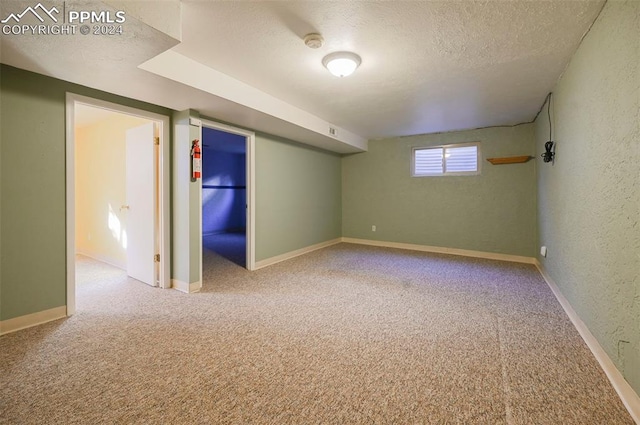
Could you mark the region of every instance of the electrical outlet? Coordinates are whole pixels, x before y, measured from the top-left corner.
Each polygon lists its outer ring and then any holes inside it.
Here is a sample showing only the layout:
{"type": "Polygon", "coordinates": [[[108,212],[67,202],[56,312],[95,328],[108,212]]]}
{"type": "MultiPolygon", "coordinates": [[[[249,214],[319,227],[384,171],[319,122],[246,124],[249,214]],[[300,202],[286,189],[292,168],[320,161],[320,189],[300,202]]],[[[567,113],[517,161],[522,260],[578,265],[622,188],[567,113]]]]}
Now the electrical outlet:
{"type": "Polygon", "coordinates": [[[542,257],[546,257],[547,255],[547,248],[546,246],[542,246],[540,250],[540,254],[542,257]]]}
{"type": "Polygon", "coordinates": [[[376,232],[377,228],[376,225],[372,225],[372,229],[370,229],[374,232],[376,232]]]}

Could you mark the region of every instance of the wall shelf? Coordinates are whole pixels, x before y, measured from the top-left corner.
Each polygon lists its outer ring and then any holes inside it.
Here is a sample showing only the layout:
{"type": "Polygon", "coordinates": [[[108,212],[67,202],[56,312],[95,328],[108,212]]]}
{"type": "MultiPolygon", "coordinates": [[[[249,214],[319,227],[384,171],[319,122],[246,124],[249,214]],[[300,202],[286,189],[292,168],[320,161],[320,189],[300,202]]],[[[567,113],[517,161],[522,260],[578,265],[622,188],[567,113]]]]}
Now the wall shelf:
{"type": "Polygon", "coordinates": [[[488,161],[494,165],[510,164],[521,163],[525,163],[534,157],[530,156],[526,155],[526,156],[503,157],[497,158],[487,158],[487,162],[488,161]]]}

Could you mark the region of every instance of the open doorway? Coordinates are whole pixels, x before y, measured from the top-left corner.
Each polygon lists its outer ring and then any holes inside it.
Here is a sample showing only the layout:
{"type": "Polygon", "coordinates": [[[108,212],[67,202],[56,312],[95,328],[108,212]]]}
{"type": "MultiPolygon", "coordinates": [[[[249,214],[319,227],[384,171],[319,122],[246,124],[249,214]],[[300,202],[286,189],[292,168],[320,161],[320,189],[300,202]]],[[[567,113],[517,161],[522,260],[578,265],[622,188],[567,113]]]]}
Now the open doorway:
{"type": "Polygon", "coordinates": [[[127,223],[130,207],[127,203],[127,139],[133,129],[149,125],[154,126],[153,121],[147,119],[87,105],[81,104],[75,107],[75,234],[76,254],[106,263],[127,271],[127,250],[129,246],[127,223]]]}
{"type": "Polygon", "coordinates": [[[253,270],[255,261],[254,250],[253,178],[255,135],[251,132],[208,121],[202,121],[202,216],[202,252],[214,252],[241,267],[253,270]]]}
{"type": "Polygon", "coordinates": [[[90,278],[99,276],[107,270],[115,278],[119,273],[152,286],[169,287],[168,192],[168,169],[163,162],[168,149],[169,118],[163,116],[76,95],[68,94],[67,99],[67,315],[74,314],[76,307],[76,270],[87,273],[90,278]]]}
{"type": "Polygon", "coordinates": [[[202,131],[203,156],[202,171],[202,225],[203,247],[216,253],[242,267],[246,266],[246,138],[242,136],[215,129],[204,127],[202,131]]]}

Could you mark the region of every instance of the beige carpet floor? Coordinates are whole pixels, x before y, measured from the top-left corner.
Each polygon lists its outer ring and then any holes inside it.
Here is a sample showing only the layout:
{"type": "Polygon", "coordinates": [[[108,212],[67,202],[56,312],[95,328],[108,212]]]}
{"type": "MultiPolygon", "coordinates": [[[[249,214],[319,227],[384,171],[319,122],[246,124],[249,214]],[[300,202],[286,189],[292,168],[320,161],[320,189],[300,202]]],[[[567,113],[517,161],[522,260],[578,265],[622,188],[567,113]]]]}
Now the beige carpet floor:
{"type": "Polygon", "coordinates": [[[156,289],[127,278],[122,271],[85,258],[78,262],[78,313],[72,317],[0,337],[0,424],[581,424],[629,424],[633,423],[599,366],[534,267],[530,265],[340,244],[251,273],[212,252],[205,252],[206,280],[201,293],[188,295],[171,290],[156,289]]]}

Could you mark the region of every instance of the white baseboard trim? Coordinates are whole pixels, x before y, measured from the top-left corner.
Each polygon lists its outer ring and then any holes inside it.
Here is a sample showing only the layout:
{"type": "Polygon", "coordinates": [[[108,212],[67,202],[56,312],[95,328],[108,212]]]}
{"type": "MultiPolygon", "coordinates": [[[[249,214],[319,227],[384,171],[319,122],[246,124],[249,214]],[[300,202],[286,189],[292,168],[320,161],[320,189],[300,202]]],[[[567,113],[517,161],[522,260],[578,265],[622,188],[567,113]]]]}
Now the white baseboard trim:
{"type": "Polygon", "coordinates": [[[67,317],[67,309],[65,305],[58,307],[38,312],[2,321],[0,321],[0,335],[3,335],[45,323],[55,320],[67,317]]]}
{"type": "Polygon", "coordinates": [[[260,269],[292,258],[320,249],[337,244],[342,242],[342,238],[337,238],[332,240],[331,240],[312,245],[307,247],[292,251],[276,256],[263,260],[256,262],[254,270],[260,269]]]}
{"type": "Polygon", "coordinates": [[[628,383],[613,362],[565,297],[564,296],[555,282],[548,274],[540,262],[536,259],[535,265],[546,282],[581,336],[597,360],[635,422],[640,425],[640,397],[628,383]]]}
{"type": "Polygon", "coordinates": [[[199,291],[202,287],[202,283],[201,281],[190,283],[185,282],[175,279],[171,279],[171,287],[181,292],[188,293],[194,293],[199,291]]]}
{"type": "Polygon", "coordinates": [[[437,253],[454,255],[478,258],[497,260],[512,262],[531,264],[535,264],[536,260],[534,257],[529,257],[506,254],[452,248],[431,246],[415,244],[402,243],[363,239],[343,237],[341,242],[365,245],[392,248],[437,253]]]}
{"type": "Polygon", "coordinates": [[[108,257],[104,257],[98,254],[83,251],[79,250],[76,250],[76,254],[88,257],[97,261],[99,261],[120,269],[126,270],[126,264],[122,264],[117,262],[118,261],[108,257]]]}

